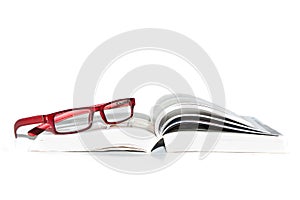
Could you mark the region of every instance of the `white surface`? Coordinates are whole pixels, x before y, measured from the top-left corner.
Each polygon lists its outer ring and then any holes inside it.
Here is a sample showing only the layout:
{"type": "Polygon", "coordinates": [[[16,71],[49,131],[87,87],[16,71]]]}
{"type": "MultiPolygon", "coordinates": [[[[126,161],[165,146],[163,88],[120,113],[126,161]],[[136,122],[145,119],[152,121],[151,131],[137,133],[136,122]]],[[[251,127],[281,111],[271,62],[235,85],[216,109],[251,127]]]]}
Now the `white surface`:
{"type": "MultiPolygon", "coordinates": [[[[298,182],[300,178],[299,129],[299,90],[300,14],[298,1],[250,1],[246,3],[239,1],[197,1],[191,2],[157,1],[146,2],[138,1],[112,1],[108,3],[93,1],[84,2],[64,1],[52,1],[48,3],[37,1],[10,1],[0,3],[0,89],[1,93],[0,116],[1,137],[0,142],[1,155],[0,176],[1,198],[59,199],[105,199],[110,197],[116,199],[157,199],[157,197],[168,199],[286,199],[299,199],[298,182]],[[145,27],[154,27],[170,29],[184,34],[200,44],[213,60],[222,78],[225,90],[227,108],[239,114],[253,116],[287,136],[290,154],[219,154],[209,155],[205,160],[198,160],[198,154],[188,154],[173,165],[162,171],[142,176],[133,176],[116,172],[100,164],[88,156],[79,154],[50,154],[13,152],[13,123],[21,117],[47,113],[72,107],[74,84],[81,65],[94,48],[107,39],[122,32],[145,27]]],[[[138,109],[147,108],[147,104],[153,105],[156,99],[140,102],[138,109]]],[[[110,97],[104,92],[97,102],[104,102],[110,97]]],[[[137,91],[136,97],[141,98],[150,91],[137,91]]],[[[207,91],[203,90],[199,96],[208,98],[207,91]]],[[[160,97],[161,93],[153,93],[153,97],[160,97]]],[[[190,78],[196,84],[198,79],[190,78]]]]}

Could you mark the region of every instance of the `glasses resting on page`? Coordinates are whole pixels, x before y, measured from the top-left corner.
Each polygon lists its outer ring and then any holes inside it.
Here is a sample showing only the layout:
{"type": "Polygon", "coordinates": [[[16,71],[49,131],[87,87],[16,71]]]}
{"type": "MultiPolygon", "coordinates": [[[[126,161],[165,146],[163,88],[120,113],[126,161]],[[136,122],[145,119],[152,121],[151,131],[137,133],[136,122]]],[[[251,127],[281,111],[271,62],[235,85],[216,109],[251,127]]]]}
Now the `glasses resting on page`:
{"type": "Polygon", "coordinates": [[[28,131],[28,136],[34,137],[38,135],[46,130],[51,132],[55,134],[71,134],[80,132],[85,131],[91,128],[92,126],[94,115],[95,113],[99,113],[101,117],[106,124],[117,124],[125,121],[129,119],[133,116],[133,111],[135,104],[135,98],[126,98],[117,100],[107,103],[95,105],[94,106],[77,108],[65,110],[53,113],[46,115],[40,115],[24,118],[17,120],[14,126],[14,132],[17,139],[17,131],[20,127],[30,125],[42,123],[34,128],[28,131]]]}

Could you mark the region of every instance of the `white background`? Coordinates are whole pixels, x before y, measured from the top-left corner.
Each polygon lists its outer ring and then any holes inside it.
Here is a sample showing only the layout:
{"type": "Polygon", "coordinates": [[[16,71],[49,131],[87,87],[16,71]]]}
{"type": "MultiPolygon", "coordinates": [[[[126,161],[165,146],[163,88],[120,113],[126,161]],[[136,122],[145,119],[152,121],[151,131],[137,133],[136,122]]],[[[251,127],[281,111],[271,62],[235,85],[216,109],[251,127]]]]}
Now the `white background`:
{"type": "Polygon", "coordinates": [[[61,199],[104,199],[108,198],[121,199],[154,199],[158,198],[179,199],[299,199],[300,161],[299,128],[299,95],[300,11],[300,4],[296,1],[181,1],[111,1],[107,2],[89,1],[52,1],[44,4],[39,1],[9,1],[0,3],[0,89],[1,93],[0,114],[0,148],[1,152],[0,177],[0,198],[61,199]],[[100,44],[114,35],[134,29],[150,27],[169,29],[183,34],[197,42],[209,55],[216,65],[222,79],[226,96],[226,107],[239,114],[254,116],[284,134],[288,140],[288,153],[280,155],[258,154],[213,154],[202,160],[198,160],[198,154],[189,154],[170,167],[159,172],[145,175],[131,175],[119,173],[100,164],[88,156],[73,154],[42,154],[14,152],[13,125],[18,118],[32,115],[49,113],[72,107],[74,86],[78,72],[87,56],[100,44]]]}

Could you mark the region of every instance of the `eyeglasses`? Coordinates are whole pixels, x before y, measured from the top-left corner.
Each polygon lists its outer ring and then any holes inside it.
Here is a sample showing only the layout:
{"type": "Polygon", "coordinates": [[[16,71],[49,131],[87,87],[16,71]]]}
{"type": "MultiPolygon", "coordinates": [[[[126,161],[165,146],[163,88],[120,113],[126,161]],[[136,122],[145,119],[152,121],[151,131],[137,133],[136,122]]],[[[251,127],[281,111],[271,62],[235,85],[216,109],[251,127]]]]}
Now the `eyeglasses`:
{"type": "Polygon", "coordinates": [[[101,117],[106,124],[116,124],[121,123],[129,119],[133,116],[133,111],[135,104],[135,98],[127,98],[113,101],[108,103],[100,104],[88,107],[84,107],[71,109],[61,111],[46,115],[41,115],[24,118],[17,120],[14,126],[15,139],[17,136],[17,130],[22,126],[24,126],[42,123],[36,127],[28,131],[28,136],[34,137],[46,130],[51,132],[55,134],[71,134],[80,132],[85,131],[91,128],[93,123],[94,113],[99,111],[101,117]]]}

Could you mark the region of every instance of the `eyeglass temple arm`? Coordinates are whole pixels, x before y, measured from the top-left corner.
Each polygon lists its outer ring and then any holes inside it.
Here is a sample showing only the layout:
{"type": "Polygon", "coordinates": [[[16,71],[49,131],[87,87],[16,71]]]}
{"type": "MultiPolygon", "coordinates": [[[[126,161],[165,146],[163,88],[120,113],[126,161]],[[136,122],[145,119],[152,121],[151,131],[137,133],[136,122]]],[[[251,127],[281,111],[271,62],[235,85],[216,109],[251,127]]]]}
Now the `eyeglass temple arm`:
{"type": "Polygon", "coordinates": [[[42,123],[46,123],[46,121],[43,115],[39,115],[37,116],[36,116],[25,118],[20,119],[15,122],[14,126],[14,130],[15,138],[17,138],[17,132],[18,128],[21,128],[19,127],[33,124],[42,123]]]}
{"type": "MultiPolygon", "coordinates": [[[[75,110],[72,112],[66,112],[61,114],[54,118],[55,123],[56,122],[60,122],[66,119],[68,119],[74,116],[75,115],[79,115],[85,113],[86,113],[86,111],[80,110],[75,110]]],[[[31,136],[36,136],[48,129],[51,126],[47,123],[44,123],[28,131],[28,135],[31,136]]]]}

